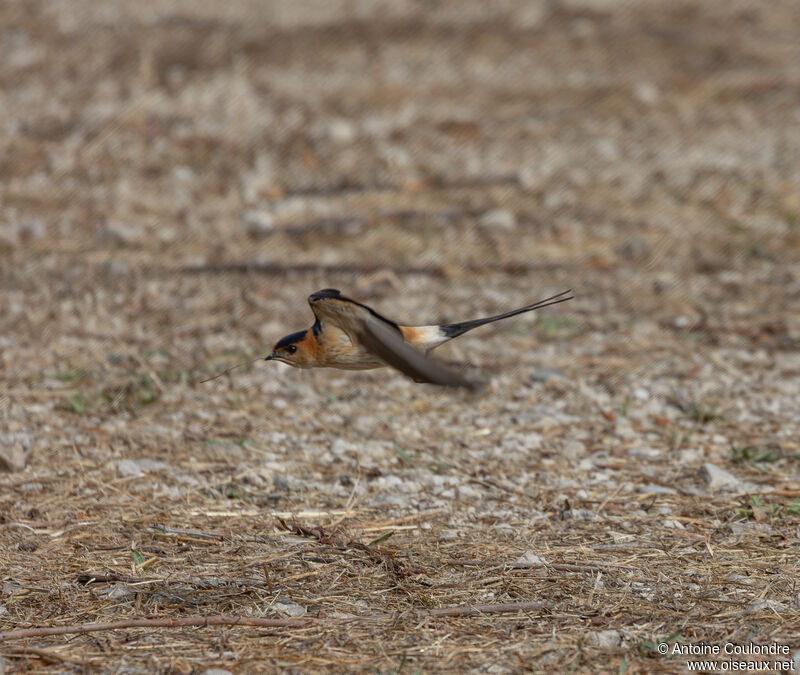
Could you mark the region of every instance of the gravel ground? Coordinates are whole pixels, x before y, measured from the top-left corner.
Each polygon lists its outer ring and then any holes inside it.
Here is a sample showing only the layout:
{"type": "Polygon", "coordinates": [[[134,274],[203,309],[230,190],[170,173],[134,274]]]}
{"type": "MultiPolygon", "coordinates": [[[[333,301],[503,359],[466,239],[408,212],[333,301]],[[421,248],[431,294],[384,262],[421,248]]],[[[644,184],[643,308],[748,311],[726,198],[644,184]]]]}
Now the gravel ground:
{"type": "Polygon", "coordinates": [[[778,644],[800,651],[800,596],[797,589],[800,501],[800,9],[796,2],[610,0],[302,3],[29,1],[0,3],[0,467],[0,630],[234,615],[253,625],[130,627],[2,640],[4,672],[446,672],[682,672],[687,658],[658,653],[657,644],[778,644]],[[500,312],[572,287],[576,300],[475,331],[440,350],[445,359],[473,364],[493,378],[479,397],[415,384],[394,372],[300,371],[260,361],[208,382],[199,381],[239,361],[264,355],[278,337],[311,324],[307,295],[334,286],[401,322],[455,321],[500,312]]]}

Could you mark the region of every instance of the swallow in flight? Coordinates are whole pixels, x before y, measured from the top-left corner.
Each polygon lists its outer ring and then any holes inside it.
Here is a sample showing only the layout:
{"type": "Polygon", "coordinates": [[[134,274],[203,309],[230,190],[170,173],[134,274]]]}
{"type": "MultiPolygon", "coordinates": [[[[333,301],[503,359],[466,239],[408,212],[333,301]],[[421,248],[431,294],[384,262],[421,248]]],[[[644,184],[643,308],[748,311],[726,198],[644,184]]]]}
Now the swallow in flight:
{"type": "Polygon", "coordinates": [[[383,316],[368,306],[348,298],[335,289],[323,289],[312,294],[308,300],[316,319],[311,328],[290,334],[279,340],[264,360],[276,360],[298,368],[327,367],[350,370],[362,370],[391,366],[418,382],[476,389],[483,385],[428,355],[436,347],[477,327],[572,299],[571,289],[527,306],[494,316],[451,324],[411,326],[399,324],[383,316]]]}

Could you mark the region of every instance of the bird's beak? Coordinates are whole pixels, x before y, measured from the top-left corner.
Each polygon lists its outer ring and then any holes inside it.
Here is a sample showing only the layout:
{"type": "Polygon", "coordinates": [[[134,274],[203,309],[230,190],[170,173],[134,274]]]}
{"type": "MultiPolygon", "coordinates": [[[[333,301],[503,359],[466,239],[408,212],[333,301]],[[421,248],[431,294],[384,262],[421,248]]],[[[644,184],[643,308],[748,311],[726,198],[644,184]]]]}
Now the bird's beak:
{"type": "Polygon", "coordinates": [[[274,353],[271,353],[264,358],[265,361],[273,360],[274,358],[274,353]]]}

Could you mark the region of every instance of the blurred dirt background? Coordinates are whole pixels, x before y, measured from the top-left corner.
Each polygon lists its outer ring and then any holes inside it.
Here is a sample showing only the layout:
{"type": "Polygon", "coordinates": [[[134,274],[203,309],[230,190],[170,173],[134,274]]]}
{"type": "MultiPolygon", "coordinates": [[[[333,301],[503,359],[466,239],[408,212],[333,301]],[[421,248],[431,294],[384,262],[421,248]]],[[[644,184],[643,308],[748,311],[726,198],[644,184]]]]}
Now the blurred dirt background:
{"type": "Polygon", "coordinates": [[[686,660],[656,654],[658,641],[781,643],[800,650],[800,598],[797,587],[800,504],[800,7],[794,0],[443,2],[435,0],[268,2],[19,0],[0,3],[0,459],[0,629],[223,614],[296,621],[283,626],[150,627],[2,641],[5,672],[371,671],[681,672],[686,660]],[[266,353],[278,337],[311,324],[307,295],[332,285],[402,322],[456,321],[506,310],[572,287],[575,301],[473,332],[441,351],[443,357],[476,364],[494,377],[480,398],[412,384],[391,370],[302,372],[262,361],[201,385],[201,378],[266,353]]]}

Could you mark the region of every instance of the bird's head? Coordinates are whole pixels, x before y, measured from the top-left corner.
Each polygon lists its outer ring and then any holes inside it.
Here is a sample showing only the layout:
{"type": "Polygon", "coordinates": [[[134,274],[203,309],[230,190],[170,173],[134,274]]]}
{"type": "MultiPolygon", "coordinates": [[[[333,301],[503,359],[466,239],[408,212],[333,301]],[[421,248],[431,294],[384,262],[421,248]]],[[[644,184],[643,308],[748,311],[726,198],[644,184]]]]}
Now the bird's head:
{"type": "Polygon", "coordinates": [[[273,360],[280,361],[296,368],[310,368],[313,364],[313,354],[311,347],[308,333],[310,332],[306,330],[290,334],[282,338],[276,342],[270,354],[265,357],[265,360],[273,360]]]}

